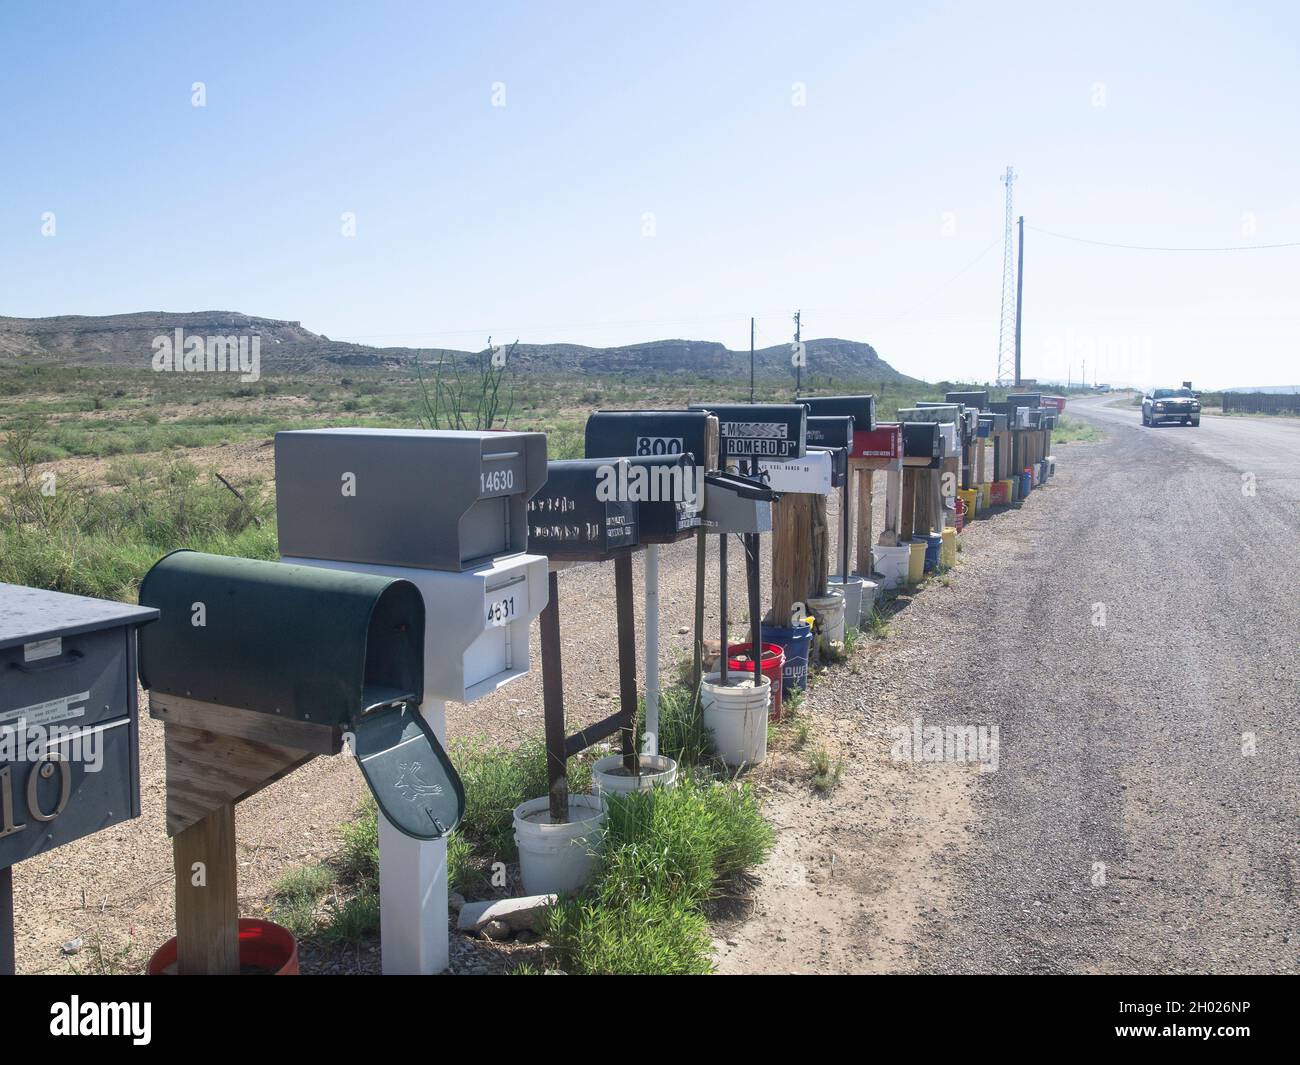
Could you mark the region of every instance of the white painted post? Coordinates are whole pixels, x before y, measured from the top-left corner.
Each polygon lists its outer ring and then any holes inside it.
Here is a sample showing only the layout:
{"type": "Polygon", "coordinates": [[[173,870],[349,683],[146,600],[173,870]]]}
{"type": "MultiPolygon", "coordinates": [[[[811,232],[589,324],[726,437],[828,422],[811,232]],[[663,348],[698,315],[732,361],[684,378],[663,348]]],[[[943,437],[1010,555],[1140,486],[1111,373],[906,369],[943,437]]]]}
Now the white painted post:
{"type": "MultiPolygon", "coordinates": [[[[381,937],[382,970],[385,975],[432,975],[444,972],[449,966],[447,838],[428,841],[417,840],[397,830],[381,812],[379,819],[381,937]]],[[[421,705],[421,712],[440,742],[445,743],[445,701],[427,697],[421,705]]]]}
{"type": "Polygon", "coordinates": [[[659,732],[659,544],[649,544],[645,550],[645,675],[646,731],[648,744],[641,753],[658,754],[659,732]]]}

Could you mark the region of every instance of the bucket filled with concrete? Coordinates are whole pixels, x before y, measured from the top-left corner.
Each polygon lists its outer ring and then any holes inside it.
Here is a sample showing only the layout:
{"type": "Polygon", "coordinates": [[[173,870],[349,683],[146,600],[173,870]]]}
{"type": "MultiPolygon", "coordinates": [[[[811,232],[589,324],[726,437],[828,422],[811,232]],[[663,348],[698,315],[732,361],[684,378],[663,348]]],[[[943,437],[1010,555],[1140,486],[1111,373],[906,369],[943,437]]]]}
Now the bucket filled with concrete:
{"type": "Polygon", "coordinates": [[[703,723],[713,736],[715,752],[730,767],[759,764],[766,756],[770,680],[760,675],[760,683],[755,685],[752,673],[729,673],[724,684],[721,673],[708,674],[702,681],[701,702],[703,723]]]}

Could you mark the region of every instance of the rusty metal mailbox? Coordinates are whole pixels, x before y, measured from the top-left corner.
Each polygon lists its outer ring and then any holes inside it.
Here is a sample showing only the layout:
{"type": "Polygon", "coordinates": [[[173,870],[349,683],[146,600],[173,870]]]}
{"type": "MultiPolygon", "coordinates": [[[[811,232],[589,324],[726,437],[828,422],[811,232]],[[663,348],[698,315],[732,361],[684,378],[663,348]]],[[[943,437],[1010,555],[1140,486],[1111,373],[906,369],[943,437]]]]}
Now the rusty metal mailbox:
{"type": "Polygon", "coordinates": [[[395,827],[416,839],[436,839],[455,828],[464,812],[464,789],[444,750],[417,709],[424,694],[425,607],[418,589],[409,581],[371,574],[212,555],[182,549],[165,556],[148,572],[140,587],[140,602],[159,611],[159,621],[141,634],[140,647],[141,680],[152,692],[194,700],[235,718],[244,710],[323,727],[337,737],[332,750],[341,750],[346,739],[378,804],[395,827]]]}
{"type": "Polygon", "coordinates": [[[138,727],[136,629],[158,617],[157,610],[9,584],[0,584],[0,869],[139,815],[138,727]]]}

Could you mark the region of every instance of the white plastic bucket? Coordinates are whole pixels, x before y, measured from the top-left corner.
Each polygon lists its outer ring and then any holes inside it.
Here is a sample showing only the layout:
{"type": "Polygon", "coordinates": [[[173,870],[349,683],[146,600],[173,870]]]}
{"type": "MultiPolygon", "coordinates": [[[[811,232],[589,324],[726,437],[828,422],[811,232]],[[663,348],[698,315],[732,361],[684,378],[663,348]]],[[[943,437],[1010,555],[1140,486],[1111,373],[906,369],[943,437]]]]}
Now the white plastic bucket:
{"type": "Polygon", "coordinates": [[[603,801],[598,795],[572,794],[568,796],[569,822],[553,825],[549,810],[549,797],[544,796],[521,804],[514,809],[514,835],[519,854],[521,876],[525,895],[552,894],[565,895],[574,893],[586,884],[594,870],[605,813],[603,801]]]}
{"type": "Polygon", "coordinates": [[[712,673],[704,677],[701,688],[702,723],[712,734],[717,755],[729,766],[753,765],[762,762],[766,756],[768,712],[770,693],[770,680],[762,675],[760,685],[754,686],[752,674],[735,674],[729,672],[727,685],[721,684],[721,673],[712,673]]]}
{"type": "Polygon", "coordinates": [[[640,776],[625,774],[623,768],[623,755],[615,754],[597,760],[592,767],[593,793],[597,795],[621,794],[639,791],[648,791],[657,786],[670,788],[675,787],[677,776],[677,764],[673,759],[660,755],[641,755],[639,760],[640,776]]]}
{"type": "Polygon", "coordinates": [[[844,630],[856,629],[860,623],[864,592],[864,582],[862,578],[851,574],[847,579],[831,576],[828,581],[828,586],[839,593],[844,601],[844,630]]]}
{"type": "Polygon", "coordinates": [[[884,583],[878,575],[872,575],[868,577],[860,577],[863,585],[860,604],[859,625],[867,618],[875,603],[882,597],[884,590],[884,583]]]}
{"type": "Polygon", "coordinates": [[[909,544],[894,546],[876,546],[872,548],[872,558],[875,571],[879,574],[884,587],[891,590],[907,583],[910,553],[911,548],[909,544]]]}
{"type": "Polygon", "coordinates": [[[820,634],[821,648],[825,653],[832,643],[843,643],[845,630],[845,600],[843,595],[837,592],[823,597],[810,597],[807,602],[808,608],[818,620],[821,630],[820,634]]]}

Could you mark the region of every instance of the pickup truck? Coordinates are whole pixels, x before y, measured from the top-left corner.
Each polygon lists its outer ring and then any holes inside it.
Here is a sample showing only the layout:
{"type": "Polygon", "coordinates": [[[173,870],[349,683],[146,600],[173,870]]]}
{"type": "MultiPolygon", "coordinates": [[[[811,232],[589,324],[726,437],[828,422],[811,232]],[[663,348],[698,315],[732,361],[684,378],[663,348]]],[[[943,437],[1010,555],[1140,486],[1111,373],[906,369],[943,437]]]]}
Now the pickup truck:
{"type": "Polygon", "coordinates": [[[1144,395],[1142,403],[1142,422],[1144,426],[1154,427],[1164,422],[1175,422],[1185,425],[1199,426],[1201,409],[1199,401],[1190,389],[1157,388],[1149,391],[1144,395]]]}

